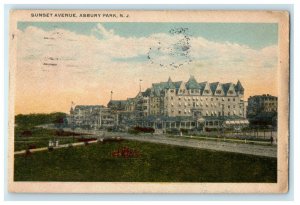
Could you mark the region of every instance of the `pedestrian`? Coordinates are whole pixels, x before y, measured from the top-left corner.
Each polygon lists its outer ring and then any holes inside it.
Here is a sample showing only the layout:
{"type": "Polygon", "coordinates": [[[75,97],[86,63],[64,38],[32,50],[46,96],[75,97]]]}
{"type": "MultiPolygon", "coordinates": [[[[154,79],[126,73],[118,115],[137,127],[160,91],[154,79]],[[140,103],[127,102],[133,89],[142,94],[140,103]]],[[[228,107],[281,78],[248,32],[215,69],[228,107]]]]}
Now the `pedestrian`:
{"type": "Polygon", "coordinates": [[[273,140],[274,140],[272,136],[271,136],[270,140],[271,144],[273,144],[273,140]]]}

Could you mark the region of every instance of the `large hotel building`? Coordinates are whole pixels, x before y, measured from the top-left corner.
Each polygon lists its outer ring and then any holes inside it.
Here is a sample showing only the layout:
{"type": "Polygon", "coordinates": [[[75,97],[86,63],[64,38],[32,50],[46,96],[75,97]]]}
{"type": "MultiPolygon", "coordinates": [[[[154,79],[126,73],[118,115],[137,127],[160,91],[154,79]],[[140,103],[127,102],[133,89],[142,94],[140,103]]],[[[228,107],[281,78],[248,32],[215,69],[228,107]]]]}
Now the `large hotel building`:
{"type": "Polygon", "coordinates": [[[244,102],[243,98],[244,94],[244,89],[239,80],[237,84],[229,83],[225,83],[215,82],[211,83],[205,82],[198,83],[192,75],[187,82],[180,81],[174,82],[169,78],[167,82],[156,83],[152,84],[152,87],[147,89],[145,92],[141,93],[144,99],[144,115],[161,115],[174,117],[175,116],[192,116],[193,114],[197,114],[201,116],[232,116],[234,115],[244,117],[244,102]]]}
{"type": "Polygon", "coordinates": [[[118,125],[137,126],[149,126],[160,129],[173,128],[196,128],[200,126],[214,128],[223,126],[225,124],[233,124],[246,125],[249,123],[245,118],[244,88],[239,80],[235,85],[234,83],[208,82],[198,82],[192,75],[187,82],[181,81],[173,82],[170,77],[166,82],[153,83],[151,87],[139,92],[136,97],[123,100],[110,100],[107,107],[111,112],[112,116],[116,116],[118,125]]]}

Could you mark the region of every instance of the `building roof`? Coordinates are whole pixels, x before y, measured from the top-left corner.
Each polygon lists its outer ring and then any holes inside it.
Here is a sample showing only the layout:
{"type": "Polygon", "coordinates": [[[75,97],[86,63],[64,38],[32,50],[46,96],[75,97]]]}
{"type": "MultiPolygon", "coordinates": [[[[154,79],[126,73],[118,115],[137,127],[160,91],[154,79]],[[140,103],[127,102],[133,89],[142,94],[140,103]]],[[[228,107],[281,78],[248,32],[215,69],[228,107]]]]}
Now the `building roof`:
{"type": "Polygon", "coordinates": [[[251,99],[258,98],[256,99],[260,98],[262,99],[265,98],[272,98],[277,99],[277,97],[275,96],[273,96],[269,94],[262,94],[264,95],[260,95],[250,96],[249,99],[251,99]]]}
{"type": "Polygon", "coordinates": [[[152,89],[148,88],[143,92],[141,92],[142,96],[145,97],[149,97],[151,92],[151,90],[152,89]]]}
{"type": "Polygon", "coordinates": [[[186,84],[186,88],[189,89],[199,89],[199,85],[194,76],[190,76],[190,77],[186,84]]]}
{"type": "Polygon", "coordinates": [[[220,82],[213,82],[215,83],[210,83],[210,86],[212,93],[215,93],[217,87],[219,83],[220,82]]]}
{"type": "Polygon", "coordinates": [[[90,109],[93,108],[91,109],[100,108],[104,108],[104,106],[102,105],[76,105],[74,109],[90,109]]]}
{"type": "Polygon", "coordinates": [[[124,108],[127,102],[127,100],[110,100],[108,104],[106,105],[109,107],[114,106],[119,107],[123,107],[124,105],[124,108]]]}
{"type": "MultiPolygon", "coordinates": [[[[236,85],[230,82],[231,83],[227,83],[221,84],[223,83],[217,82],[209,83],[207,81],[198,83],[194,76],[191,76],[185,85],[186,87],[186,89],[199,89],[202,95],[202,93],[208,83],[209,88],[211,89],[212,93],[216,93],[215,92],[219,84],[221,86],[225,94],[226,95],[230,87],[230,86],[234,86],[235,90],[237,91],[244,92],[244,89],[240,81],[238,81],[236,85]]],[[[170,77],[167,82],[153,83],[152,86],[152,94],[157,95],[155,96],[160,96],[161,92],[166,89],[176,89],[177,92],[183,82],[184,81],[181,81],[173,82],[170,77]]]]}
{"type": "Polygon", "coordinates": [[[244,90],[244,89],[240,81],[238,79],[237,85],[236,83],[235,89],[236,91],[240,91],[243,92],[244,90]]]}

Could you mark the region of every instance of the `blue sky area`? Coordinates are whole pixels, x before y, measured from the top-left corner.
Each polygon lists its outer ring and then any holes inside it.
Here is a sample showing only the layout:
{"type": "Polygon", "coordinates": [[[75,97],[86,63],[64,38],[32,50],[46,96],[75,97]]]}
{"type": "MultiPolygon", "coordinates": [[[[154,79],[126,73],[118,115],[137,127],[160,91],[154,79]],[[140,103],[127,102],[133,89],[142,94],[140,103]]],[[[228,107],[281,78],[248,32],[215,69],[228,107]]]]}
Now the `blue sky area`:
{"type": "MultiPolygon", "coordinates": [[[[115,34],[125,37],[146,37],[155,33],[168,33],[173,28],[180,28],[178,27],[188,28],[188,32],[190,35],[195,37],[200,36],[208,40],[218,42],[226,42],[235,43],[248,46],[254,49],[260,49],[267,46],[273,45],[277,45],[278,39],[278,26],[274,23],[144,23],[146,22],[136,23],[123,22],[121,23],[101,23],[107,30],[113,29],[115,34]]],[[[92,29],[95,28],[98,22],[18,22],[18,29],[23,30],[30,26],[34,26],[42,29],[46,31],[57,29],[65,29],[79,34],[88,35],[92,35],[92,29]]]]}

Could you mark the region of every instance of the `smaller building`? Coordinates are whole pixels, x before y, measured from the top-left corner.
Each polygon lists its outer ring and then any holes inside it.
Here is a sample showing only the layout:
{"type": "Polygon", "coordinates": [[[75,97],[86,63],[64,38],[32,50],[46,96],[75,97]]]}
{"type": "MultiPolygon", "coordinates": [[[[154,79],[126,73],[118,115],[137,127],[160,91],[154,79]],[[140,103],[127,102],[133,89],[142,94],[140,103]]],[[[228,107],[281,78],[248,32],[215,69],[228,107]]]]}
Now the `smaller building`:
{"type": "Polygon", "coordinates": [[[126,108],[127,100],[110,100],[108,104],[107,103],[107,107],[114,111],[124,111],[126,108]]]}
{"type": "Polygon", "coordinates": [[[277,113],[278,100],[277,97],[267,94],[262,95],[251,96],[248,98],[247,117],[249,117],[257,115],[261,113],[268,113],[275,112],[277,113]]]}
{"type": "Polygon", "coordinates": [[[107,108],[101,105],[75,105],[77,106],[71,108],[70,113],[70,114],[67,118],[68,123],[70,127],[74,129],[74,128],[78,127],[86,129],[104,129],[111,128],[117,126],[119,121],[118,118],[118,114],[114,113],[110,108],[107,108]]]}
{"type": "Polygon", "coordinates": [[[274,127],[278,126],[277,125],[277,113],[278,101],[277,97],[267,94],[263,94],[265,95],[258,95],[249,97],[248,102],[247,114],[247,118],[249,119],[251,126],[267,126],[271,125],[274,127]]]}

